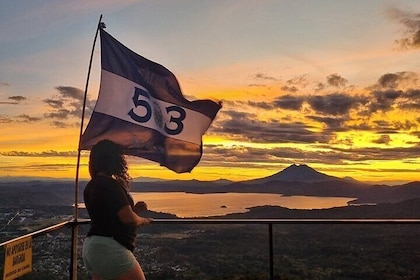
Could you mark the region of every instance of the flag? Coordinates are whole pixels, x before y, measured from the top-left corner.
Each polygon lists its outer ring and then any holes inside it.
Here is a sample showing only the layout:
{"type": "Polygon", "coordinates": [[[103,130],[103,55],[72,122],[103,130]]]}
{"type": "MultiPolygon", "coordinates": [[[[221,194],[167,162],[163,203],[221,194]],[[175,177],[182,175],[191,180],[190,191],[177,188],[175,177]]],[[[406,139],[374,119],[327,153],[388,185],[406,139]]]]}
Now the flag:
{"type": "Polygon", "coordinates": [[[80,150],[89,150],[98,142],[104,139],[108,139],[117,143],[122,147],[124,154],[142,157],[160,164],[178,173],[189,172],[197,165],[201,158],[202,152],[202,137],[216,116],[222,105],[210,100],[202,100],[190,101],[185,98],[182,93],[176,77],[166,68],[137,54],[122,44],[101,28],[100,32],[101,44],[101,78],[99,94],[89,122],[80,139],[80,150]]]}

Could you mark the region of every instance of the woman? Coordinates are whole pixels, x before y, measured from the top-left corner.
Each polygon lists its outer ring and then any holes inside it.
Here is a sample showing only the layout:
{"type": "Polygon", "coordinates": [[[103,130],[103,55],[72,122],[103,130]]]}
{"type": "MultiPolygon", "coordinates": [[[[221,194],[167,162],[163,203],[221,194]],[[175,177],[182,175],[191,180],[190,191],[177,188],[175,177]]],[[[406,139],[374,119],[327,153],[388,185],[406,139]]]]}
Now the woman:
{"type": "Polygon", "coordinates": [[[120,280],[127,279],[144,280],[145,276],[140,265],[133,254],[133,250],[135,246],[136,232],[137,227],[151,223],[152,219],[140,217],[138,213],[148,208],[144,202],[138,202],[135,206],[131,196],[128,191],[130,177],[128,173],[127,163],[119,145],[109,140],[104,140],[97,143],[90,152],[89,171],[91,178],[84,190],[84,201],[91,220],[91,225],[83,246],[83,261],[94,280],[102,280],[113,279],[120,280]]]}

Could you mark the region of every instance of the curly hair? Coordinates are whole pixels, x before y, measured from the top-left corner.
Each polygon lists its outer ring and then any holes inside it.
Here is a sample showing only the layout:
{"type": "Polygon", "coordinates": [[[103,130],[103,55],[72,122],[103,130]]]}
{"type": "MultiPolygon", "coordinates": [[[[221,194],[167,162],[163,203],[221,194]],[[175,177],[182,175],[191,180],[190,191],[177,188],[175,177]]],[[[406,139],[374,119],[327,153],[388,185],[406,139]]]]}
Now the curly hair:
{"type": "Polygon", "coordinates": [[[114,142],[110,140],[102,140],[93,146],[90,153],[89,160],[89,172],[92,179],[101,172],[113,177],[125,188],[128,189],[131,178],[128,172],[128,168],[126,160],[120,146],[114,142]]]}

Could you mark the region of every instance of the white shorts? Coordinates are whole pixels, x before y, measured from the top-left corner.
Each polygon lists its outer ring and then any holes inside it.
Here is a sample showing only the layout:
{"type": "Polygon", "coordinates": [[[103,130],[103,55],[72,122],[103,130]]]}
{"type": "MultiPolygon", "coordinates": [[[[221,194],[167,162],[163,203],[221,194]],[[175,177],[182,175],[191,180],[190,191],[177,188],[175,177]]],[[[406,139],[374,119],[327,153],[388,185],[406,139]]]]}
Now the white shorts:
{"type": "Polygon", "coordinates": [[[87,270],[91,273],[97,274],[99,276],[104,280],[113,279],[133,269],[137,262],[137,261],[133,253],[111,237],[97,236],[93,235],[86,238],[83,245],[82,257],[87,270]]]}

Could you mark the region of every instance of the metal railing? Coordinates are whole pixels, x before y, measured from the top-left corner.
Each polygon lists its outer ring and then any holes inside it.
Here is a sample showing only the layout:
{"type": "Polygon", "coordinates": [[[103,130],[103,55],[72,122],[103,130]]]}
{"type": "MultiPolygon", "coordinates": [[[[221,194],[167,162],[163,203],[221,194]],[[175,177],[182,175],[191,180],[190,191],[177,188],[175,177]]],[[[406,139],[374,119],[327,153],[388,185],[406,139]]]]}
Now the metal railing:
{"type": "Polygon", "coordinates": [[[158,219],[153,221],[153,223],[166,224],[264,224],[268,225],[269,260],[270,280],[274,280],[274,261],[273,238],[273,225],[276,224],[420,224],[420,219],[158,219]]]}
{"type": "MultiPolygon", "coordinates": [[[[182,219],[153,219],[154,224],[198,224],[202,225],[211,224],[251,224],[268,225],[268,240],[269,250],[268,254],[270,279],[274,279],[274,270],[273,261],[274,257],[273,246],[273,225],[278,224],[319,224],[332,225],[345,224],[374,225],[397,224],[405,224],[420,225],[420,219],[211,219],[201,218],[203,219],[189,218],[182,219]]],[[[72,220],[59,223],[33,232],[4,242],[0,243],[0,249],[10,243],[29,237],[35,238],[66,227],[70,227],[76,229],[81,225],[90,223],[90,219],[79,219],[76,221],[72,220]]],[[[70,271],[69,279],[73,280],[77,279],[77,266],[71,260],[69,272],[70,271]]],[[[72,249],[71,256],[73,261],[77,256],[77,245],[72,243],[72,249]]],[[[77,240],[77,237],[72,236],[72,240],[77,240]]],[[[79,232],[73,229],[73,234],[79,232]]]]}
{"type": "Polygon", "coordinates": [[[35,238],[60,229],[65,227],[67,226],[71,226],[74,224],[73,221],[65,221],[60,223],[59,223],[30,233],[9,240],[4,242],[0,243],[0,248],[5,246],[16,241],[30,237],[35,238]]]}

